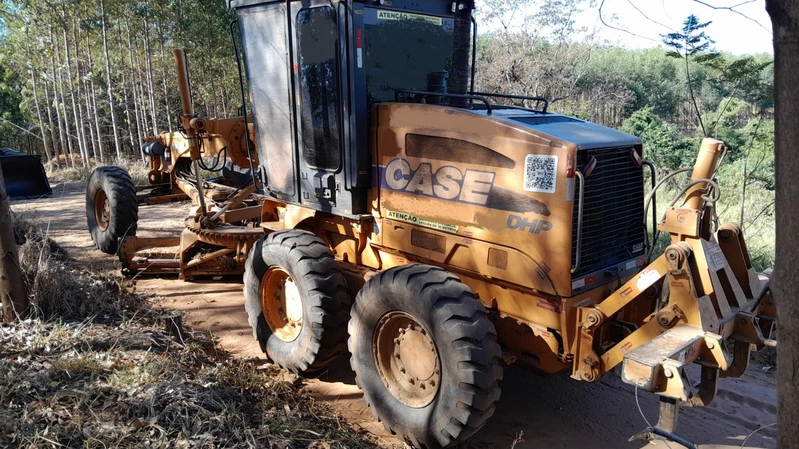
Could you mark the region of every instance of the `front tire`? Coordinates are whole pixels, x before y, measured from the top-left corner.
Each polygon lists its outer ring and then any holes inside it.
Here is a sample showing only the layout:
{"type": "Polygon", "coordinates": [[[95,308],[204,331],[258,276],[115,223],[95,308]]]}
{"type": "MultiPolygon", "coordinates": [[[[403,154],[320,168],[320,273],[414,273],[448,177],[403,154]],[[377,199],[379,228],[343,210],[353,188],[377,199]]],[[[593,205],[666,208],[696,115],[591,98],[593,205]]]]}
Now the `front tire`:
{"type": "Polygon", "coordinates": [[[296,373],[303,373],[317,370],[327,365],[346,350],[346,324],[349,314],[350,297],[347,292],[340,265],[334,259],[332,253],[322,240],[308,232],[297,230],[286,230],[272,233],[260,239],[251,250],[246,263],[244,278],[245,307],[254,336],[269,359],[283,368],[296,373]]]}
{"type": "Polygon", "coordinates": [[[458,444],[479,430],[493,413],[501,392],[499,384],[504,373],[500,364],[501,350],[495,340],[496,332],[482,303],[477,300],[472,291],[455,276],[439,268],[423,265],[407,265],[384,271],[368,281],[357,296],[349,324],[351,365],[356,374],[356,381],[374,415],[389,430],[417,448],[440,448],[458,444]]]}
{"type": "Polygon", "coordinates": [[[86,195],[86,212],[88,228],[93,241],[98,249],[108,254],[116,254],[119,245],[118,240],[126,236],[132,236],[136,234],[138,215],[138,204],[135,187],[128,172],[120,167],[106,166],[95,169],[88,180],[86,195]]]}

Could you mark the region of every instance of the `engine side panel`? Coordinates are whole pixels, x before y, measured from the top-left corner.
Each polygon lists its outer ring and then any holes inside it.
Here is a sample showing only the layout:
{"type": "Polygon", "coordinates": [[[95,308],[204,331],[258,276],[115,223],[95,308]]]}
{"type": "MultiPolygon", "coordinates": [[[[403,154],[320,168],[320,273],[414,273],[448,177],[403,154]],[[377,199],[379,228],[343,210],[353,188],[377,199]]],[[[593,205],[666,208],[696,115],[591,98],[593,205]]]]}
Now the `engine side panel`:
{"type": "Polygon", "coordinates": [[[459,109],[417,104],[381,104],[378,112],[376,185],[380,186],[379,214],[383,219],[383,245],[478,273],[485,273],[498,280],[551,295],[565,295],[570,291],[571,227],[574,188],[567,185],[567,166],[575,151],[573,145],[509,122],[459,109]],[[457,242],[447,237],[448,244],[435,243],[444,234],[458,237],[457,242]]]}

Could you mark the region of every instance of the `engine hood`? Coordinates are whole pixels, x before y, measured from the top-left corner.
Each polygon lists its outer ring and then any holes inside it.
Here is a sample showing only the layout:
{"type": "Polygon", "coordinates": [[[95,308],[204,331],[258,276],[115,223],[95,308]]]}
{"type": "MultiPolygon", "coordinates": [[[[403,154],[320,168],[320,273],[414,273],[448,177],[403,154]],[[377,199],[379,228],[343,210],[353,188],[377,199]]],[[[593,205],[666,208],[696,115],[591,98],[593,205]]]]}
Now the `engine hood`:
{"type": "Polygon", "coordinates": [[[510,120],[555,138],[575,144],[578,149],[589,149],[622,146],[642,145],[642,140],[632,135],[602,125],[563,115],[550,113],[546,114],[512,109],[496,110],[492,111],[492,117],[510,120]]]}

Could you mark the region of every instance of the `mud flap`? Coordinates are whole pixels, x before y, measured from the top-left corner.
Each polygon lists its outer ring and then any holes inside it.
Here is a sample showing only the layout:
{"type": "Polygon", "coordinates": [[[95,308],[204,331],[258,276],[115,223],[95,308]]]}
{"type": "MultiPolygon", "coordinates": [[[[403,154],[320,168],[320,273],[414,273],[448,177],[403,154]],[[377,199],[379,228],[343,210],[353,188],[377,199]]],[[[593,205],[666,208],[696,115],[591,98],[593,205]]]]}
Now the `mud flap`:
{"type": "Polygon", "coordinates": [[[24,154],[18,151],[10,149],[0,149],[0,167],[2,167],[6,191],[8,196],[13,199],[20,198],[36,198],[44,196],[48,196],[52,194],[52,190],[50,186],[40,156],[24,154]]]}

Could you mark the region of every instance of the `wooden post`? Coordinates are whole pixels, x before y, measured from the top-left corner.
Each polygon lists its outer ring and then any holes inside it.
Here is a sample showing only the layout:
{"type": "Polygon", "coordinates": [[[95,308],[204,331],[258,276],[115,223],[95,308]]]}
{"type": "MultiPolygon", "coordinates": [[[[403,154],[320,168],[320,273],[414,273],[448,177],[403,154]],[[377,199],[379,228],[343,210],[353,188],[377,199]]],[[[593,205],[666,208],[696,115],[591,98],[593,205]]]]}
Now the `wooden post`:
{"type": "Polygon", "coordinates": [[[5,187],[3,173],[0,167],[0,300],[2,300],[2,308],[0,314],[4,323],[12,321],[16,318],[25,318],[27,314],[29,305],[22,276],[16,244],[14,237],[13,225],[8,198],[5,187]]]}
{"type": "Polygon", "coordinates": [[[766,0],[766,9],[772,19],[774,47],[775,147],[776,217],[776,249],[772,291],[777,309],[778,323],[777,369],[778,423],[777,448],[799,448],[799,384],[796,379],[799,368],[799,302],[796,297],[799,290],[799,250],[799,215],[795,209],[799,196],[799,185],[796,180],[799,175],[799,155],[796,150],[799,137],[796,119],[799,112],[799,85],[796,81],[796,74],[799,69],[799,3],[794,0],[766,0]]]}

